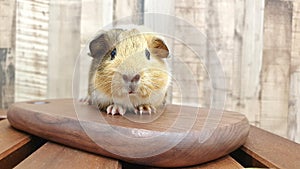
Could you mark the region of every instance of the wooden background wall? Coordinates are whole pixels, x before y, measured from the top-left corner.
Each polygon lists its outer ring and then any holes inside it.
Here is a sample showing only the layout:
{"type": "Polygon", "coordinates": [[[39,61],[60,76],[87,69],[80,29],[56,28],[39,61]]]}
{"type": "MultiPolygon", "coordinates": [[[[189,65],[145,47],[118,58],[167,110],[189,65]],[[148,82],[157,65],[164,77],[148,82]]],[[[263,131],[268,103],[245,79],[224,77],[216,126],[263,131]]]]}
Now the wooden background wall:
{"type": "Polygon", "coordinates": [[[16,34],[14,30],[15,30],[15,26],[16,8],[15,1],[11,1],[8,0],[4,1],[0,1],[0,37],[0,108],[7,108],[9,104],[13,103],[14,101],[14,85],[15,69],[14,65],[15,61],[14,62],[15,50],[15,36],[16,34]]]}
{"type": "MultiPolygon", "coordinates": [[[[139,12],[156,12],[176,16],[185,20],[201,31],[214,46],[224,70],[227,88],[215,90],[225,90],[227,94],[225,108],[246,114],[251,123],[255,125],[300,143],[300,25],[300,2],[296,0],[188,0],[132,0],[128,1],[118,0],[73,0],[69,1],[59,0],[2,0],[0,4],[0,53],[2,76],[0,71],[2,89],[1,106],[4,108],[12,102],[33,99],[65,97],[72,97],[72,76],[77,57],[80,51],[97,30],[106,25],[123,17],[130,16],[139,12]]],[[[186,47],[196,44],[183,44],[174,40],[169,43],[172,49],[172,53],[177,57],[186,56],[181,59],[190,67],[200,85],[198,89],[191,89],[199,92],[198,97],[187,97],[183,99],[189,102],[200,102],[201,106],[209,107],[211,90],[207,70],[214,69],[214,65],[205,68],[194,53],[186,47]]],[[[80,58],[80,78],[86,77],[89,61],[80,58]]],[[[187,27],[175,23],[174,27],[179,34],[183,32],[190,36],[198,36],[189,33],[187,27]]],[[[180,92],[174,87],[172,91],[172,102],[176,103],[180,98],[180,92]]],[[[141,24],[151,22],[140,18],[136,18],[136,23],[141,24]]],[[[213,53],[207,51],[205,58],[209,60],[213,53]]],[[[177,70],[173,70],[180,77],[185,77],[177,70]]],[[[85,82],[81,81],[80,86],[85,86],[85,82]]],[[[177,62],[174,59],[172,64],[176,66],[177,62]]],[[[194,80],[188,78],[180,80],[194,80]]],[[[81,92],[86,90],[82,87],[81,92]]]]}

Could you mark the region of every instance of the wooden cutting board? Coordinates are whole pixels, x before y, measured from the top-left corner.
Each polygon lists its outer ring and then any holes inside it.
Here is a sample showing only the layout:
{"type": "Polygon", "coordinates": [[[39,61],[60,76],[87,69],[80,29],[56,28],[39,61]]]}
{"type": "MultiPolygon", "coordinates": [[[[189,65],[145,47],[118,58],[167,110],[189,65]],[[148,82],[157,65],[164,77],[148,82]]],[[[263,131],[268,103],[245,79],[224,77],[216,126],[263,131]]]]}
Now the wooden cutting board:
{"type": "Polygon", "coordinates": [[[112,116],[100,111],[94,106],[83,104],[72,99],[57,99],[53,100],[36,101],[16,103],[11,106],[8,111],[8,119],[12,126],[16,128],[46,139],[90,152],[122,160],[133,163],[161,167],[180,167],[193,165],[202,163],[219,158],[235,150],[245,142],[249,131],[249,124],[247,118],[243,115],[239,113],[226,111],[210,110],[202,108],[174,105],[168,105],[157,110],[157,114],[145,114],[141,115],[128,112],[123,116],[118,115],[112,116]]]}

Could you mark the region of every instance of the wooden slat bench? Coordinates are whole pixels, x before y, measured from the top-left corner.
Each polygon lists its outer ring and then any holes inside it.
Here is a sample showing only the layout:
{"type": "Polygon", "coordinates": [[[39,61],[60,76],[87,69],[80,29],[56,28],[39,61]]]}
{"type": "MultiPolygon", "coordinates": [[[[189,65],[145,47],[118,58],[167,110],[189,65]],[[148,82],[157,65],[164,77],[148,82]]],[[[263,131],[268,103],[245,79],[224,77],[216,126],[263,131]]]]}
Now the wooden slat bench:
{"type": "MultiPolygon", "coordinates": [[[[45,140],[22,132],[12,128],[6,119],[2,118],[0,121],[0,168],[3,169],[13,168],[14,167],[18,169],[46,168],[53,169],[65,169],[69,168],[76,169],[88,168],[111,169],[130,169],[134,168],[141,169],[150,169],[152,167],[140,166],[116,160],[85,152],[54,143],[45,140]]],[[[236,169],[248,167],[271,168],[279,168],[296,169],[300,167],[300,145],[288,140],[265,131],[255,127],[251,126],[249,137],[245,145],[229,155],[214,161],[197,166],[187,167],[187,169],[213,169],[217,168],[232,169],[236,169]]]]}

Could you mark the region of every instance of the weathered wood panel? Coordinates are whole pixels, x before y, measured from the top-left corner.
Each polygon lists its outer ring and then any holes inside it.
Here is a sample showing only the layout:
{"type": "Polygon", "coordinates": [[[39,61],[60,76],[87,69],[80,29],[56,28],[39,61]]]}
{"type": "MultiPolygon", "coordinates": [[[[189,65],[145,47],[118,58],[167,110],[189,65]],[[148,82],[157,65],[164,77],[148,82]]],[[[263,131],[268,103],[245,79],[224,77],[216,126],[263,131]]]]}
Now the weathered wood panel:
{"type": "Polygon", "coordinates": [[[49,28],[49,45],[47,61],[48,61],[47,78],[47,98],[61,98],[72,97],[72,85],[73,73],[76,59],[80,51],[80,38],[81,10],[81,1],[69,1],[51,0],[50,3],[49,28]]]}
{"type": "Polygon", "coordinates": [[[17,0],[16,27],[16,57],[15,61],[16,65],[15,73],[16,71],[15,92],[15,101],[20,101],[32,99],[42,99],[46,98],[47,94],[47,74],[48,44],[48,30],[49,8],[49,1],[37,2],[33,0],[17,0]]]}
{"type": "Polygon", "coordinates": [[[203,58],[206,51],[206,40],[202,37],[206,35],[205,34],[206,27],[205,26],[206,23],[205,18],[206,17],[205,13],[206,1],[188,1],[176,0],[174,4],[175,8],[174,14],[177,18],[175,25],[175,29],[173,42],[173,46],[172,73],[174,77],[174,82],[172,88],[172,103],[178,104],[189,105],[194,105],[198,106],[209,107],[211,90],[209,85],[210,81],[209,80],[205,80],[208,76],[207,72],[203,58]],[[195,48],[202,48],[203,54],[195,53],[195,48]],[[190,87],[186,86],[190,85],[190,87]]]}
{"type": "Polygon", "coordinates": [[[235,78],[234,70],[235,64],[238,64],[238,62],[235,63],[234,60],[236,56],[235,50],[239,50],[241,44],[236,43],[236,37],[235,31],[236,25],[235,21],[240,17],[235,12],[237,8],[243,8],[243,6],[239,6],[239,4],[235,4],[235,1],[231,0],[230,1],[224,0],[219,1],[207,1],[206,12],[206,21],[207,27],[206,32],[207,38],[209,42],[213,43],[214,48],[210,49],[207,49],[207,62],[209,72],[214,72],[214,69],[218,69],[219,66],[216,65],[211,58],[216,51],[218,58],[222,66],[226,77],[222,77],[217,74],[210,74],[205,80],[225,78],[225,84],[221,88],[217,88],[213,90],[224,90],[226,93],[226,98],[224,108],[230,110],[234,109],[233,108],[234,103],[233,92],[239,88],[239,82],[234,82],[235,78]],[[234,86],[237,89],[233,89],[234,86]],[[235,84],[235,86],[232,85],[235,84]]]}
{"type": "Polygon", "coordinates": [[[291,61],[292,19],[292,3],[278,0],[265,0],[264,29],[263,58],[263,62],[261,76],[261,113],[260,126],[265,129],[286,137],[288,108],[289,88],[289,74],[291,61]]]}
{"type": "Polygon", "coordinates": [[[3,48],[10,48],[12,47],[12,43],[14,39],[12,39],[13,37],[14,32],[13,28],[13,24],[14,18],[13,20],[15,9],[15,0],[3,0],[1,1],[0,2],[0,12],[1,10],[0,17],[0,23],[1,27],[0,32],[0,47],[3,48]]]}
{"type": "Polygon", "coordinates": [[[242,17],[238,22],[243,23],[236,32],[240,39],[239,43],[241,43],[241,49],[240,55],[235,56],[240,59],[234,62],[236,66],[235,74],[238,74],[234,83],[237,82],[241,86],[235,86],[240,91],[233,95],[237,101],[234,109],[243,113],[247,116],[249,120],[252,124],[259,125],[260,117],[260,93],[261,89],[260,82],[260,76],[262,64],[262,48],[263,38],[264,0],[246,0],[244,3],[244,22],[242,17]]]}
{"type": "Polygon", "coordinates": [[[119,19],[126,18],[124,17],[129,17],[131,18],[131,22],[136,24],[139,25],[143,24],[143,18],[140,14],[144,12],[144,0],[132,0],[128,1],[120,0],[113,0],[113,19],[115,24],[117,24],[119,19]]]}
{"type": "Polygon", "coordinates": [[[14,61],[15,53],[15,28],[16,30],[15,24],[16,4],[15,6],[16,0],[5,0],[0,2],[0,26],[1,24],[0,31],[0,86],[0,108],[6,108],[14,102],[14,95],[15,69],[14,71],[15,65],[14,61]]]}
{"type": "Polygon", "coordinates": [[[300,1],[294,1],[293,4],[293,22],[292,27],[293,25],[292,38],[292,47],[290,71],[289,70],[290,76],[290,82],[289,103],[288,123],[287,134],[288,138],[294,141],[300,142],[300,1]]]}

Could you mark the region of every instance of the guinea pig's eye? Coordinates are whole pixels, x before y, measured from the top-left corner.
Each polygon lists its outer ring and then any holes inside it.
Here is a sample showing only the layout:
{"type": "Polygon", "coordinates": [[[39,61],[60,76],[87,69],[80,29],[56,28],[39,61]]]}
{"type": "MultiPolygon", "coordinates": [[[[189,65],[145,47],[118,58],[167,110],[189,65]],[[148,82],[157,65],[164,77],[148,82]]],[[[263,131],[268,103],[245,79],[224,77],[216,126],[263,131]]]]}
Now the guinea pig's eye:
{"type": "Polygon", "coordinates": [[[117,53],[116,48],[114,48],[111,52],[110,56],[111,54],[111,59],[112,61],[115,57],[117,53]]]}
{"type": "Polygon", "coordinates": [[[148,49],[145,49],[145,55],[148,60],[150,60],[150,53],[148,49]]]}

